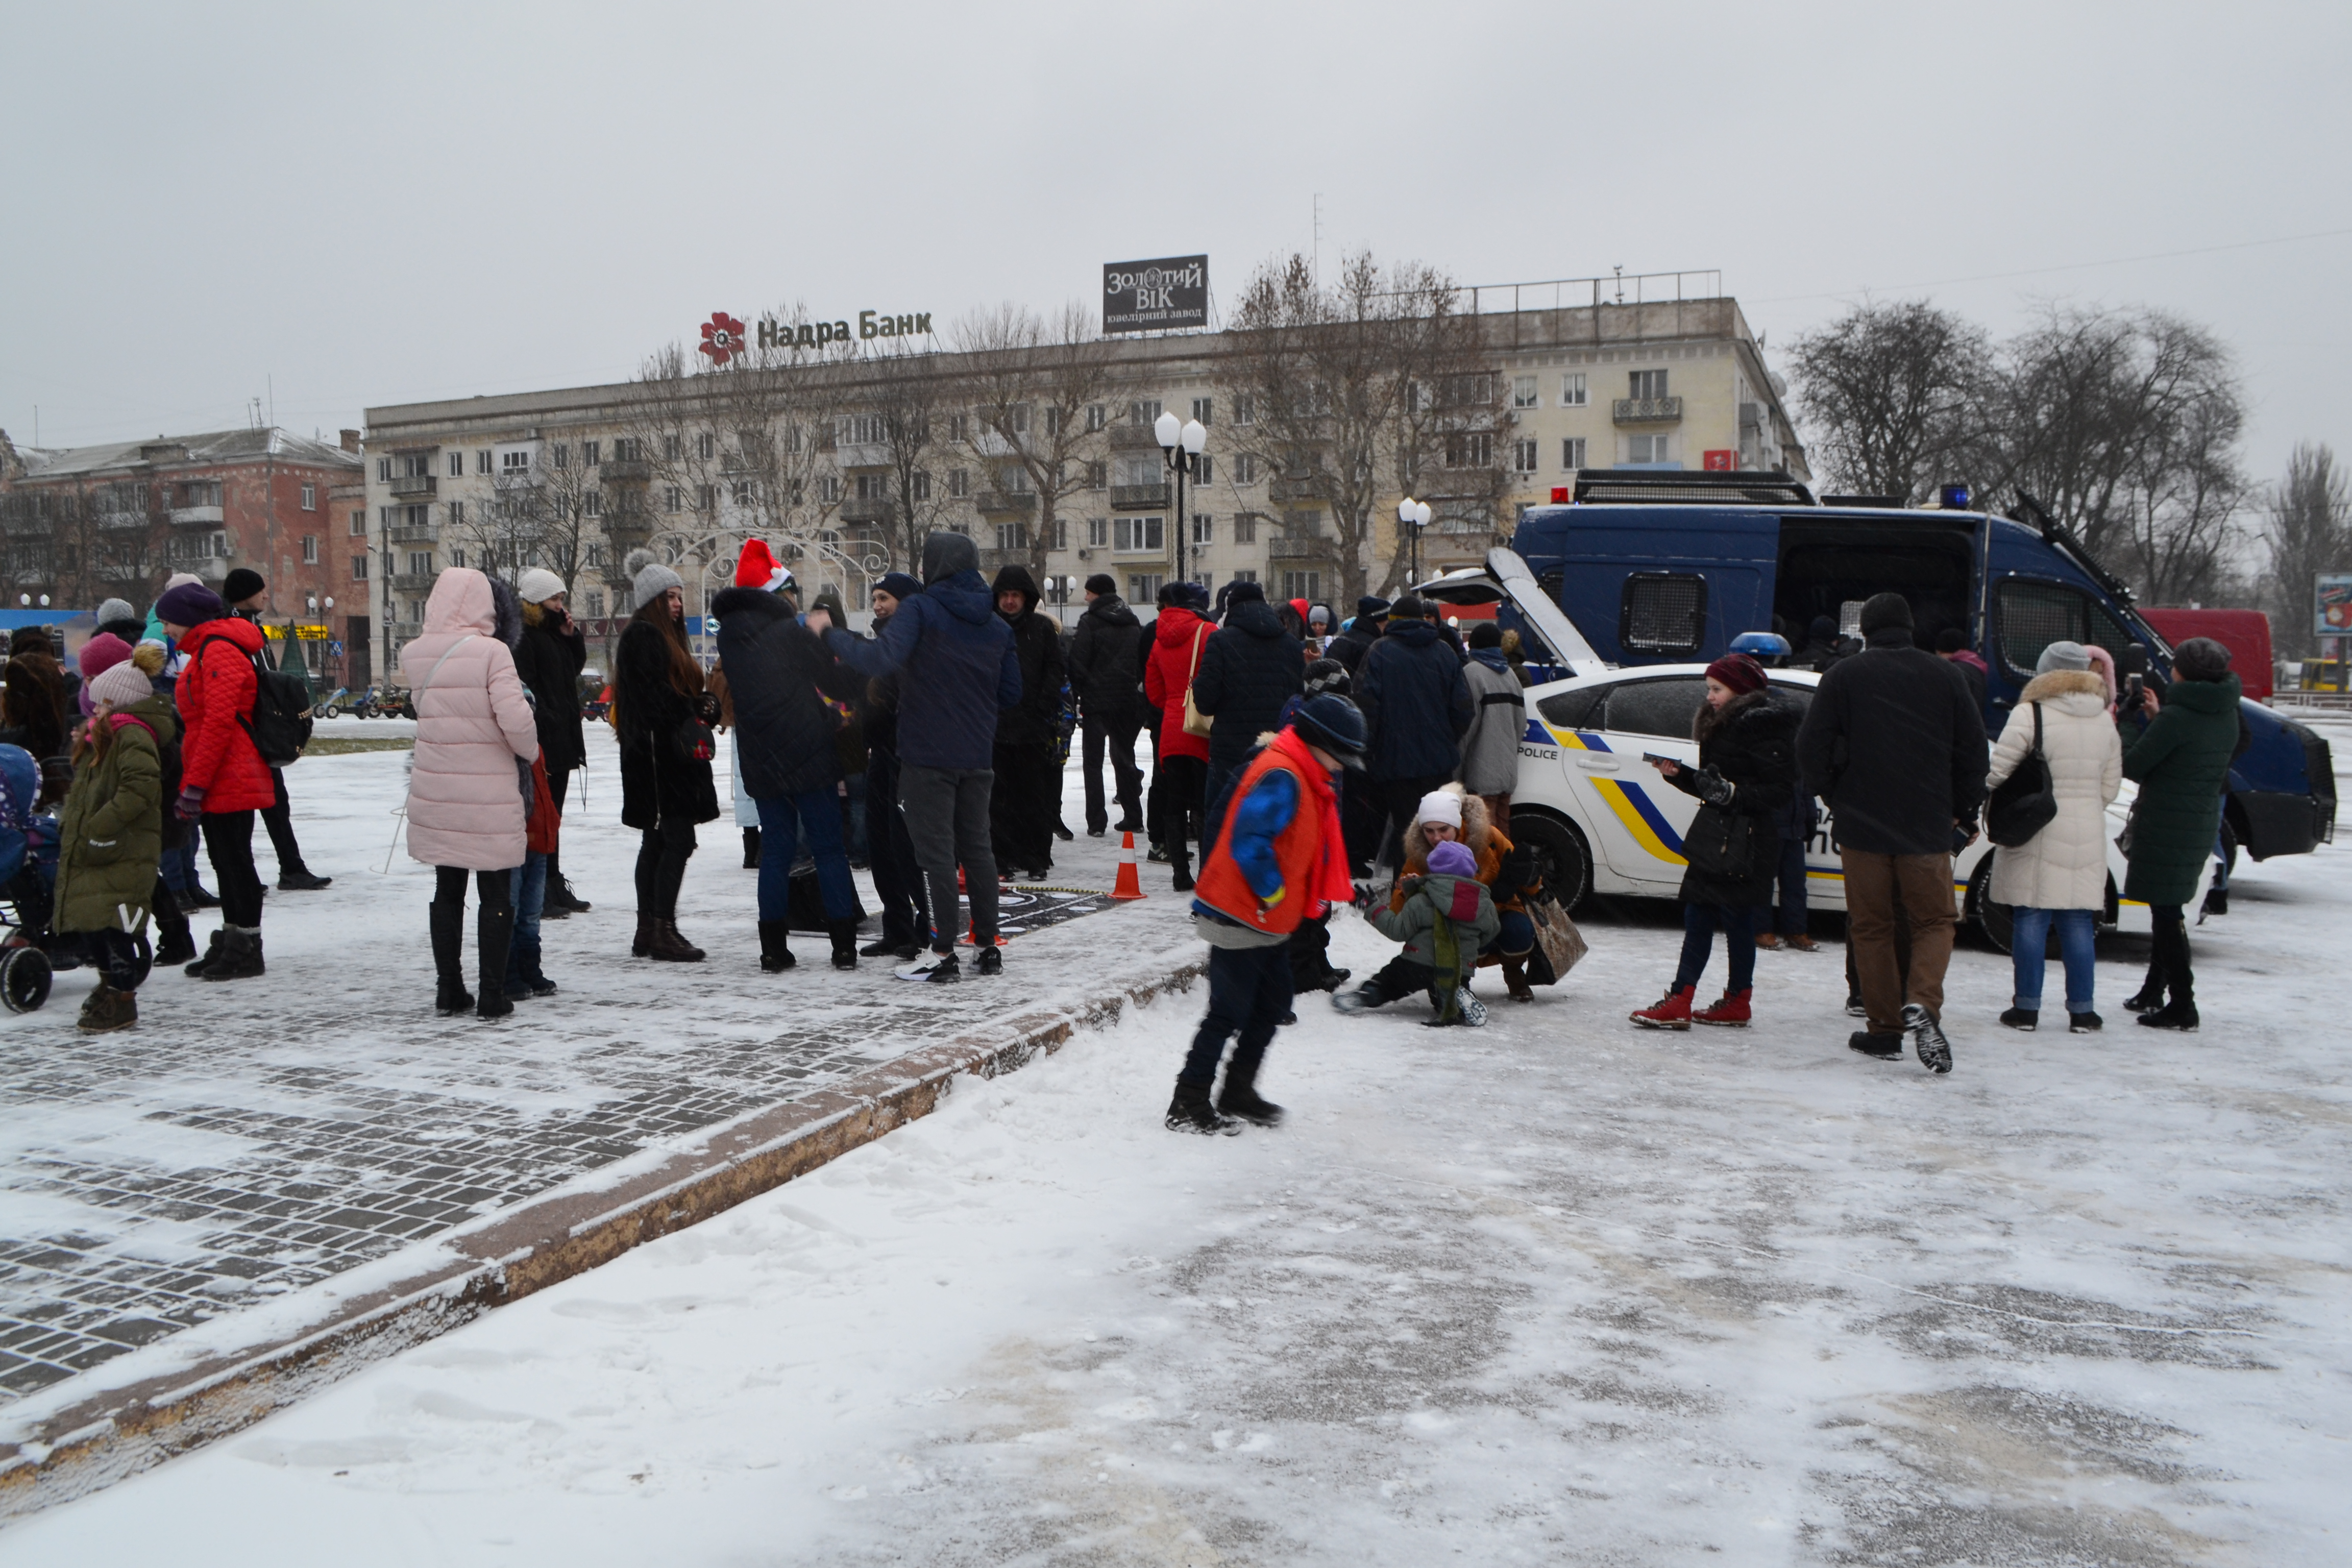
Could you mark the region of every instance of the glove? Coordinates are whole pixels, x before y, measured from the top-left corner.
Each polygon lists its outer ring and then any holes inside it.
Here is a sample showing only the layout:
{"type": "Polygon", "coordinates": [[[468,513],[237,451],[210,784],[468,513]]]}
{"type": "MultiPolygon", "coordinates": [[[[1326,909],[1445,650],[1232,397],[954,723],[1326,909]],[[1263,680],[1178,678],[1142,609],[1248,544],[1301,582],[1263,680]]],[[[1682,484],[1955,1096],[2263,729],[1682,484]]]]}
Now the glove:
{"type": "Polygon", "coordinates": [[[1538,879],[1535,858],[1531,849],[1514,845],[1513,849],[1500,860],[1496,879],[1496,888],[1507,891],[1528,887],[1538,879]]]}
{"type": "Polygon", "coordinates": [[[173,808],[175,816],[184,822],[194,822],[200,816],[205,791],[199,786],[184,786],[179,794],[173,808]]]}
{"type": "Polygon", "coordinates": [[[1710,769],[1693,773],[1694,793],[1705,803],[1719,808],[1729,805],[1736,794],[1736,786],[1710,769]]]}
{"type": "Polygon", "coordinates": [[[1367,880],[1355,883],[1350,902],[1359,911],[1368,911],[1386,900],[1373,882],[1367,880]]]}

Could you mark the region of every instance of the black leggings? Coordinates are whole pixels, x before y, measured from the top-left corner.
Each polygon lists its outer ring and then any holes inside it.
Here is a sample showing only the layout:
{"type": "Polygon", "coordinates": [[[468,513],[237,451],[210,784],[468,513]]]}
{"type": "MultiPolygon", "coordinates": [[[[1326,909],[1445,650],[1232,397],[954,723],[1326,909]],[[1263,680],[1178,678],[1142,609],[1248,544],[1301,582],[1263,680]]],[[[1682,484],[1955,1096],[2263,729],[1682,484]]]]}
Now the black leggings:
{"type": "Polygon", "coordinates": [[[687,862],[696,849],[696,825],[684,819],[663,818],[656,827],[643,829],[635,876],[639,917],[674,921],[687,862]]]}
{"type": "Polygon", "coordinates": [[[436,866],[435,902],[462,908],[466,900],[467,877],[475,878],[480,906],[486,912],[512,907],[512,869],[468,871],[466,868],[436,866]]]}
{"type": "Polygon", "coordinates": [[[258,930],[262,921],[263,889],[253,855],[254,810],[206,814],[201,818],[205,846],[218,882],[224,921],[226,925],[258,930]]]}
{"type": "Polygon", "coordinates": [[[134,934],[109,928],[83,933],[85,950],[93,966],[103,974],[107,983],[116,990],[129,992],[136,989],[136,947],[134,934]]]}
{"type": "Polygon", "coordinates": [[[2144,992],[2161,1000],[2168,988],[2171,1002],[2185,1004],[2194,1003],[2194,983],[2184,905],[2150,905],[2151,938],[2150,963],[2144,992]]]}

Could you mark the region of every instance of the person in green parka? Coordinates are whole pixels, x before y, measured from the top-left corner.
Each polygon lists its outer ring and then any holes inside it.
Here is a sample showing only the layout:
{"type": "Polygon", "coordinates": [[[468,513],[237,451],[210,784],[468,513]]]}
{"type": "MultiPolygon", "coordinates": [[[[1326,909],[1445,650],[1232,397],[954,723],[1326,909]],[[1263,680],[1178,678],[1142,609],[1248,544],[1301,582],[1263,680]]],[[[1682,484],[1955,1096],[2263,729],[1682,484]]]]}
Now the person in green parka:
{"type": "Polygon", "coordinates": [[[2213,638],[2186,640],[2175,652],[2172,686],[2162,700],[2152,689],[2145,694],[2145,729],[2132,740],[2127,717],[2122,773],[2139,786],[2132,818],[2125,898],[2148,904],[2154,927],[2150,965],[2142,990],[2124,1004],[2146,1026],[2188,1031],[2199,1027],[2185,914],[2213,852],[2227,774],[2241,741],[2240,679],[2229,669],[2231,651],[2213,638]]]}
{"type": "Polygon", "coordinates": [[[78,1027],[90,1033],[125,1029],[136,1024],[137,939],[145,930],[158,880],[166,791],[166,755],[175,753],[180,725],[168,700],[153,692],[146,671],[128,660],[101,672],[89,685],[95,710],[75,748],[76,777],[62,812],[54,926],[60,932],[79,932],[100,979],[81,1011],[78,1027]]]}

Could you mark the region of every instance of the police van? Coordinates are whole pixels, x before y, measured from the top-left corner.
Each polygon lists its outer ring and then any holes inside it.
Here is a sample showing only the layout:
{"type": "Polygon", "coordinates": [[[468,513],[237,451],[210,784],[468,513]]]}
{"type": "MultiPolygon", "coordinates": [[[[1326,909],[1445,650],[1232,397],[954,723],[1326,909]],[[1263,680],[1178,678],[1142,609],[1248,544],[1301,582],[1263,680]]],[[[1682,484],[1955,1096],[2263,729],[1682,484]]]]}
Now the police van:
{"type": "MultiPolygon", "coordinates": [[[[2172,648],[2132,607],[2128,593],[2062,527],[2042,517],[2031,525],[1954,504],[1924,510],[1816,499],[1805,485],[1780,475],[1593,471],[1523,515],[1511,549],[1493,552],[1486,571],[1452,574],[1421,591],[1458,604],[1499,599],[1499,618],[1520,632],[1546,679],[1530,689],[1512,826],[1544,862],[1551,888],[1567,901],[1594,891],[1672,897],[1682,877],[1681,840],[1697,804],[1640,761],[1643,750],[1695,761],[1690,728],[1704,690],[1704,667],[1744,635],[1784,627],[1799,640],[1820,616],[1850,632],[1869,595],[1889,589],[1904,594],[1924,645],[1954,626],[1988,665],[1986,728],[1997,735],[2044,647],[2062,638],[2103,646],[2157,684],[2168,679],[2172,648]]],[[[2252,701],[2243,708],[2252,743],[2232,767],[2224,813],[2227,834],[2255,858],[2308,851],[2332,837],[2336,802],[2328,743],[2307,728],[2252,701]]],[[[2005,947],[2008,913],[1985,897],[1991,847],[1981,838],[1955,859],[1955,891],[1962,912],[2005,947]]],[[[1810,903],[1818,909],[1844,907],[1832,820],[1826,815],[1808,850],[1810,903]]],[[[2134,794],[2129,783],[2110,813],[2108,925],[2146,931],[2147,910],[2118,898],[2126,868],[2114,847],[2134,794]]],[[[1807,669],[1772,668],[1770,700],[1801,714],[1819,679],[1807,669]]]]}

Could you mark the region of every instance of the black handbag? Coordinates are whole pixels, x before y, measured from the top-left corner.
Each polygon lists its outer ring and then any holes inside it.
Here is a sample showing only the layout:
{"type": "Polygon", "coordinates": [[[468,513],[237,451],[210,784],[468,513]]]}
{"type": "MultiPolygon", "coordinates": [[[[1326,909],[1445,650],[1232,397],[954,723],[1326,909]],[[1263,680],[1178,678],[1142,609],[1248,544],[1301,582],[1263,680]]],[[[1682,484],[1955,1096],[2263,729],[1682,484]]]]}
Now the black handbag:
{"type": "Polygon", "coordinates": [[[1756,819],[1745,812],[1728,812],[1710,804],[1700,808],[1684,841],[1685,858],[1693,868],[1708,876],[1727,879],[1746,879],[1755,875],[1757,857],[1756,819]]]}
{"type": "Polygon", "coordinates": [[[2057,811],[2052,775],[2043,749],[2042,704],[2035,702],[2032,706],[2034,731],[2032,751],[1991,793],[1985,815],[1987,834],[1995,846],[2019,848],[2032,839],[2053,820],[2057,811]]]}

